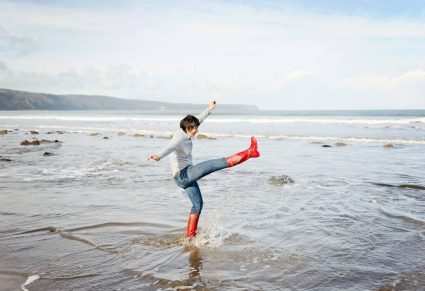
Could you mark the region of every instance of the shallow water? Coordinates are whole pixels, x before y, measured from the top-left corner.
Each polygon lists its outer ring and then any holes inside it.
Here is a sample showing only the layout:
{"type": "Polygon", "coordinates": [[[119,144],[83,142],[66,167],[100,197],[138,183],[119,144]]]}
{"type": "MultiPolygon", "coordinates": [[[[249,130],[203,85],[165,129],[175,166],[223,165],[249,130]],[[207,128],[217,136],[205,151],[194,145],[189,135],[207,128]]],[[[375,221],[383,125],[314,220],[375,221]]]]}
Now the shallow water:
{"type": "Polygon", "coordinates": [[[0,161],[0,216],[2,223],[0,231],[0,290],[20,289],[37,290],[338,290],[342,289],[373,290],[388,288],[395,290],[419,290],[425,287],[425,208],[425,149],[423,124],[418,123],[422,117],[404,117],[416,120],[414,124],[398,121],[395,129],[388,120],[398,120],[402,117],[362,117],[354,120],[386,120],[385,126],[371,130],[363,123],[337,123],[339,119],[350,120],[354,117],[324,117],[333,121],[322,127],[320,122],[307,123],[297,122],[291,126],[271,121],[250,129],[243,123],[223,122],[227,119],[242,119],[238,116],[211,116],[201,128],[217,139],[194,140],[194,162],[230,155],[248,146],[251,131],[258,135],[261,157],[232,168],[211,174],[199,182],[205,200],[197,239],[189,242],[183,237],[191,202],[172,180],[168,161],[146,162],[148,154],[155,153],[168,142],[167,133],[173,131],[175,116],[166,116],[163,123],[149,116],[131,123],[123,114],[111,114],[109,122],[85,113],[66,113],[63,121],[55,119],[60,113],[13,113],[2,114],[0,128],[13,130],[0,136],[1,156],[12,161],[0,161]],[[35,146],[19,146],[22,140],[31,138],[57,140],[62,142],[35,146]],[[288,174],[296,183],[285,185],[272,185],[269,178],[288,174]],[[383,148],[388,139],[393,141],[395,148],[383,148]],[[328,149],[311,141],[319,141],[334,146],[328,149]],[[334,147],[335,140],[346,142],[348,146],[334,147]],[[135,132],[145,133],[145,137],[134,137],[135,132]],[[28,134],[33,129],[40,131],[38,135],[28,134]],[[49,134],[53,129],[66,132],[49,134]],[[32,118],[19,119],[22,114],[32,118]],[[49,151],[53,156],[42,156],[49,151]]]}

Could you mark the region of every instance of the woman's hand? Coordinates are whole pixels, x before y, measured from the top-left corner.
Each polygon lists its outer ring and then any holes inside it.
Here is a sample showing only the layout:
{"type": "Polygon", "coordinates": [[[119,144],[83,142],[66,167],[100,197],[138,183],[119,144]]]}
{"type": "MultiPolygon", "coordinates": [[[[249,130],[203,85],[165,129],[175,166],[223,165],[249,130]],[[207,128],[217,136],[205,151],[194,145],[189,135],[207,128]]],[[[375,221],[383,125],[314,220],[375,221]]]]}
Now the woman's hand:
{"type": "Polygon", "coordinates": [[[216,106],[216,101],[214,100],[210,102],[209,106],[208,110],[209,108],[209,111],[213,110],[216,106]]]}
{"type": "Polygon", "coordinates": [[[150,155],[148,158],[148,160],[152,160],[159,161],[160,159],[161,158],[157,155],[150,155]]]}

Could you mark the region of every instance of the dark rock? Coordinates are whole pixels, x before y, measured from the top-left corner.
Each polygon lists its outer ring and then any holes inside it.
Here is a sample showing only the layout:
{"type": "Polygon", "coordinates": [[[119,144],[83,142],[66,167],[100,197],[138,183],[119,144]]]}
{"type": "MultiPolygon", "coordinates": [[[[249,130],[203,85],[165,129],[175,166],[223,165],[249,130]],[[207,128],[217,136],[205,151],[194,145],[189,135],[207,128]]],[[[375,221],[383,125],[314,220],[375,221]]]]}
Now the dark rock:
{"type": "Polygon", "coordinates": [[[275,185],[282,185],[289,184],[293,184],[296,182],[293,179],[286,175],[282,175],[280,176],[273,176],[268,180],[270,184],[275,185]]]}
{"type": "Polygon", "coordinates": [[[326,148],[333,147],[330,145],[325,144],[325,145],[320,146],[326,148]]]}
{"type": "Polygon", "coordinates": [[[393,148],[396,147],[392,144],[386,144],[385,143],[384,148],[393,148]]]}
{"type": "Polygon", "coordinates": [[[31,141],[25,140],[21,142],[20,145],[40,145],[40,141],[38,140],[31,141]]]}
{"type": "Polygon", "coordinates": [[[29,132],[33,135],[35,135],[39,134],[39,132],[34,130],[32,130],[29,132]]]}
{"type": "Polygon", "coordinates": [[[414,184],[402,184],[398,185],[383,183],[371,183],[378,186],[389,187],[393,187],[405,189],[425,190],[425,186],[414,184]]]}
{"type": "Polygon", "coordinates": [[[64,134],[64,132],[62,131],[50,131],[45,134],[64,134]]]}
{"type": "Polygon", "coordinates": [[[104,137],[102,138],[104,139],[108,139],[110,138],[106,136],[104,137]]]}
{"type": "Polygon", "coordinates": [[[6,158],[4,158],[0,156],[0,162],[10,162],[13,160],[6,158]]]}
{"type": "Polygon", "coordinates": [[[62,131],[50,131],[45,134],[64,134],[64,132],[62,131]]]}
{"type": "Polygon", "coordinates": [[[53,140],[43,140],[45,139],[37,141],[41,144],[54,143],[61,142],[57,140],[51,141],[53,140]]]}
{"type": "Polygon", "coordinates": [[[20,145],[37,145],[51,143],[60,143],[60,141],[56,140],[52,141],[50,140],[46,140],[42,139],[44,140],[34,140],[30,142],[31,141],[25,140],[20,143],[20,145]]]}
{"type": "Polygon", "coordinates": [[[392,291],[399,290],[397,289],[392,285],[391,284],[389,285],[380,286],[377,290],[378,291],[392,291]]]}
{"type": "Polygon", "coordinates": [[[44,152],[43,156],[54,156],[54,154],[49,152],[44,152]]]}
{"type": "Polygon", "coordinates": [[[425,187],[420,185],[410,184],[402,184],[397,187],[401,188],[408,189],[425,190],[425,187]]]}

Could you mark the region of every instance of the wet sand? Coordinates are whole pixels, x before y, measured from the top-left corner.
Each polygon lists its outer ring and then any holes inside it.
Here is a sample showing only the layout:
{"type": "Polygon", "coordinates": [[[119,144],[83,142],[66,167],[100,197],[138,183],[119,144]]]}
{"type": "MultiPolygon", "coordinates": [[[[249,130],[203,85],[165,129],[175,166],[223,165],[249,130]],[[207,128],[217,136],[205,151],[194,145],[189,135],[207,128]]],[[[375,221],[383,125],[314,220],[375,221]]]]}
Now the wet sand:
{"type": "MultiPolygon", "coordinates": [[[[338,290],[344,289],[371,290],[390,288],[397,290],[420,290],[424,282],[425,232],[423,173],[425,152],[421,144],[395,144],[395,148],[387,149],[382,142],[346,142],[346,146],[335,147],[332,140],[324,142],[332,146],[325,148],[306,139],[276,139],[265,136],[270,125],[259,128],[265,135],[258,138],[262,157],[236,167],[218,172],[202,179],[199,183],[204,197],[204,208],[200,219],[198,237],[190,243],[183,238],[191,202],[172,180],[168,160],[155,163],[146,161],[147,155],[160,149],[169,140],[157,136],[136,137],[126,130],[114,131],[70,131],[62,127],[61,132],[48,133],[53,129],[49,127],[38,128],[37,139],[61,140],[61,144],[20,145],[21,141],[30,138],[29,128],[16,126],[10,133],[0,136],[1,156],[8,160],[0,161],[0,218],[2,222],[0,233],[0,287],[18,291],[30,275],[40,275],[39,279],[25,287],[29,290],[168,290],[174,289],[211,290],[338,290]]],[[[194,163],[230,154],[249,145],[249,136],[236,135],[194,141],[194,163]]],[[[79,127],[90,126],[85,119],[79,127]]]]}
{"type": "Polygon", "coordinates": [[[21,288],[22,284],[24,284],[26,280],[27,279],[19,276],[12,275],[8,275],[0,274],[0,291],[23,290],[21,288]]]}

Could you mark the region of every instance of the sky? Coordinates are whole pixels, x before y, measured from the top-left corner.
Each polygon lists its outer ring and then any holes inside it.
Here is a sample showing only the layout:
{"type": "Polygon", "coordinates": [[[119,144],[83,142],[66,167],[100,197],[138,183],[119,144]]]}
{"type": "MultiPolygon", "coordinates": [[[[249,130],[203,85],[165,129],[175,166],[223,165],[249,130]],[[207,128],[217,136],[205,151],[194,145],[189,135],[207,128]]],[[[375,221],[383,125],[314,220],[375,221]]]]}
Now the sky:
{"type": "Polygon", "coordinates": [[[220,104],[253,104],[264,110],[413,109],[425,109],[425,0],[358,0],[242,1],[138,1],[123,0],[25,1],[21,0],[7,1],[0,0],[0,88],[46,93],[104,95],[130,99],[154,100],[177,103],[207,103],[214,98],[220,104]]]}

